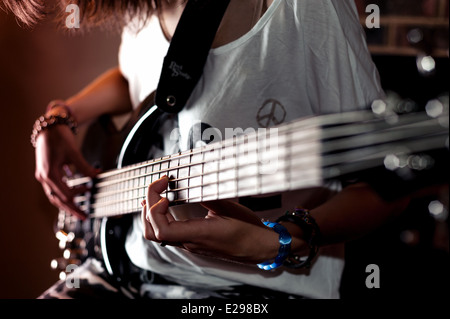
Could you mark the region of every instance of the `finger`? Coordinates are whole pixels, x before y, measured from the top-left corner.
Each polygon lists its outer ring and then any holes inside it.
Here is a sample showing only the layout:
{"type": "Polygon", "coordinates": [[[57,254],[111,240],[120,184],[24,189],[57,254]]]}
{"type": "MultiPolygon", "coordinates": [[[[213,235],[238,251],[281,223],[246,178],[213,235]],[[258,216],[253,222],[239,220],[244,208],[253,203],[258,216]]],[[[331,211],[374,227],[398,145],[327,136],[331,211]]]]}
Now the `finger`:
{"type": "Polygon", "coordinates": [[[158,202],[161,198],[160,194],[165,190],[167,189],[168,185],[168,178],[167,176],[163,176],[163,177],[154,182],[149,185],[147,195],[147,202],[150,206],[158,202]]]}
{"type": "MultiPolygon", "coordinates": [[[[67,195],[61,192],[61,189],[56,186],[56,184],[50,181],[48,182],[43,182],[43,187],[46,194],[50,202],[55,206],[66,211],[67,212],[83,220],[87,217],[87,214],[80,209],[73,201],[74,195],[67,195]]],[[[66,186],[68,194],[73,191],[66,186]]]]}
{"type": "Polygon", "coordinates": [[[158,241],[165,241],[173,243],[186,243],[202,237],[206,230],[208,230],[208,220],[203,218],[193,219],[181,221],[176,221],[168,210],[169,202],[166,198],[161,198],[160,201],[152,206],[147,214],[147,219],[152,225],[155,236],[158,241]]]}
{"type": "Polygon", "coordinates": [[[69,213],[75,216],[81,220],[84,220],[89,216],[85,213],[87,212],[82,211],[79,207],[72,203],[61,203],[63,209],[69,213]]]}
{"type": "Polygon", "coordinates": [[[169,226],[171,222],[167,217],[169,204],[168,200],[162,197],[159,201],[150,208],[146,216],[146,220],[152,226],[154,234],[156,239],[160,241],[172,241],[169,226]]]}
{"type": "Polygon", "coordinates": [[[43,183],[42,185],[44,192],[48,199],[52,204],[56,206],[55,195],[55,194],[52,190],[47,184],[43,183]]]}
{"type": "Polygon", "coordinates": [[[62,176],[59,175],[46,180],[46,182],[50,187],[54,194],[58,196],[63,202],[66,202],[73,201],[73,197],[74,197],[72,189],[62,180],[62,176]]]}
{"type": "Polygon", "coordinates": [[[220,201],[213,201],[201,203],[201,205],[207,209],[215,214],[225,217],[236,218],[246,222],[254,224],[263,226],[260,219],[253,211],[246,207],[242,205],[235,202],[222,200],[220,201]]]}
{"type": "Polygon", "coordinates": [[[50,201],[53,205],[82,220],[84,220],[87,218],[87,214],[83,211],[77,206],[74,203],[62,201],[56,193],[52,193],[49,198],[50,201]]]}
{"type": "Polygon", "coordinates": [[[57,171],[46,179],[46,181],[51,187],[53,192],[58,194],[62,201],[67,202],[73,202],[75,196],[80,194],[85,193],[91,190],[91,187],[87,184],[83,184],[71,187],[67,183],[63,178],[65,177],[65,171],[63,168],[61,171],[57,171]]]}
{"type": "Polygon", "coordinates": [[[157,240],[154,233],[152,225],[148,222],[147,217],[147,207],[145,201],[142,201],[144,202],[140,204],[142,205],[141,219],[144,230],[143,233],[144,238],[148,240],[157,241],[157,240]]]}

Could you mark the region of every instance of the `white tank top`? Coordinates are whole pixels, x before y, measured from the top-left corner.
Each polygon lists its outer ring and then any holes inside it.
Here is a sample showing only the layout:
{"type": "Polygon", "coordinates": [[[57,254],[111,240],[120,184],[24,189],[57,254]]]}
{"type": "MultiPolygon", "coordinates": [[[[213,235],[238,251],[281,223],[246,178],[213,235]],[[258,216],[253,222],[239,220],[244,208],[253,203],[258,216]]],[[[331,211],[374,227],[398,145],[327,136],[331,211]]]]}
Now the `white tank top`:
{"type": "MultiPolygon", "coordinates": [[[[190,139],[194,127],[200,123],[205,127],[217,128],[225,136],[225,128],[250,128],[267,127],[307,116],[366,108],[373,100],[383,97],[377,71],[371,59],[353,0],[275,0],[263,16],[249,32],[235,41],[210,51],[202,76],[187,104],[178,116],[179,136],[174,145],[167,145],[163,152],[172,154],[174,149],[185,150],[196,146],[199,141],[190,139]]],[[[132,262],[141,267],[158,273],[184,285],[209,287],[213,288],[244,283],[316,298],[337,298],[343,266],[343,244],[321,248],[321,253],[310,270],[288,272],[278,269],[274,272],[265,272],[253,266],[230,263],[196,255],[174,247],[162,247],[143,238],[141,220],[137,217],[125,245],[132,262]]],[[[129,82],[131,99],[135,106],[157,87],[163,59],[169,46],[156,17],[152,17],[144,28],[137,33],[131,24],[124,30],[119,58],[121,70],[129,82]]],[[[336,191],[326,185],[320,188],[308,189],[283,194],[281,207],[257,213],[265,217],[277,217],[299,205],[311,208],[329,199],[336,191]]],[[[186,209],[196,210],[195,206],[186,209]]]]}

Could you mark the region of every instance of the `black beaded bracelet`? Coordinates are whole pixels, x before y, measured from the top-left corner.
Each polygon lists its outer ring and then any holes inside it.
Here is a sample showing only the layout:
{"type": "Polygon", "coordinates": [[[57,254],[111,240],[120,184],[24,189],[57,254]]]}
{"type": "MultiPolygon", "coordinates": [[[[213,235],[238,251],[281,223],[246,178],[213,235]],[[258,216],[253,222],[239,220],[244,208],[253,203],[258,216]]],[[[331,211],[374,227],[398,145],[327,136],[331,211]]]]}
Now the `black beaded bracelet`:
{"type": "Polygon", "coordinates": [[[315,220],[310,214],[308,210],[304,209],[296,208],[294,211],[290,212],[289,211],[284,215],[277,219],[276,223],[280,222],[285,221],[291,222],[298,226],[302,229],[304,234],[304,238],[308,245],[309,249],[309,254],[306,259],[299,256],[293,255],[288,256],[283,265],[289,268],[309,268],[311,265],[311,263],[317,254],[319,249],[320,239],[321,236],[319,228],[315,220]]]}

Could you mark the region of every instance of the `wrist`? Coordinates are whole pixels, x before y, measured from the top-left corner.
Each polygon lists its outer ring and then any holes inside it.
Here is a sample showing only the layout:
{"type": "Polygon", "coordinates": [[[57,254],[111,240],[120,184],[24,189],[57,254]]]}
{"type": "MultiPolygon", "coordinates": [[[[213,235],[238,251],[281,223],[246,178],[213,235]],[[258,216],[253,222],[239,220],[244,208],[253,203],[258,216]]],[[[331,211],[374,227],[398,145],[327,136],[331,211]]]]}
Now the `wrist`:
{"type": "Polygon", "coordinates": [[[72,118],[74,122],[79,123],[76,116],[74,114],[72,107],[66,102],[62,100],[54,100],[49,103],[46,109],[46,111],[45,115],[50,116],[56,116],[60,115],[64,116],[67,115],[72,118]]]}
{"type": "Polygon", "coordinates": [[[317,255],[321,241],[321,233],[318,225],[307,209],[296,208],[293,212],[287,212],[282,216],[277,219],[277,223],[285,222],[296,226],[297,235],[303,239],[303,245],[299,246],[298,253],[292,252],[284,263],[285,266],[291,268],[302,268],[304,267],[309,268],[313,260],[317,255]],[[304,248],[307,248],[308,252],[304,254],[304,248]]]}
{"type": "Polygon", "coordinates": [[[291,250],[291,254],[296,255],[304,256],[308,254],[309,252],[309,247],[307,242],[305,239],[303,230],[298,226],[295,224],[291,222],[283,221],[279,221],[279,223],[285,227],[291,235],[292,237],[291,250]]]}
{"type": "Polygon", "coordinates": [[[30,138],[32,146],[36,148],[36,140],[38,136],[42,131],[47,130],[52,127],[58,125],[66,125],[75,135],[77,132],[77,127],[78,125],[69,107],[60,101],[54,101],[56,102],[51,102],[47,108],[47,112],[36,120],[33,126],[32,133],[30,138]]]}
{"type": "Polygon", "coordinates": [[[291,246],[292,238],[290,234],[285,227],[278,223],[266,221],[264,223],[267,227],[272,229],[276,233],[278,234],[278,249],[276,257],[267,261],[262,262],[257,265],[260,269],[267,270],[271,270],[277,268],[282,265],[291,252],[291,246]]]}

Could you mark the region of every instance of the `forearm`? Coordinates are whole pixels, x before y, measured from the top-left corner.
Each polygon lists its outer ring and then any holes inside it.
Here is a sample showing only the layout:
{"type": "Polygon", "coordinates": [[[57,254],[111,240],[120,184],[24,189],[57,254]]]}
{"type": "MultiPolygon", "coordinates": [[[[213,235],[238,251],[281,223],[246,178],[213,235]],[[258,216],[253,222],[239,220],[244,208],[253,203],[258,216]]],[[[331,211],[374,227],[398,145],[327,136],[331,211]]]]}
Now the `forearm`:
{"type": "Polygon", "coordinates": [[[79,125],[84,124],[104,114],[124,114],[132,109],[128,88],[128,83],[117,67],[106,72],[101,75],[77,94],[69,98],[65,102],[70,108],[79,125]]]}
{"type": "MultiPolygon", "coordinates": [[[[360,183],[346,188],[328,201],[310,211],[311,215],[315,220],[320,229],[321,237],[320,245],[325,245],[349,241],[367,234],[375,230],[403,211],[409,203],[409,199],[406,198],[391,202],[387,202],[380,198],[368,185],[360,183]]],[[[302,229],[290,222],[282,222],[292,236],[292,241],[291,250],[293,254],[306,255],[309,251],[302,229]]]]}
{"type": "Polygon", "coordinates": [[[369,185],[360,183],[346,188],[334,197],[322,205],[312,210],[311,214],[314,218],[319,226],[322,236],[323,244],[330,244],[352,240],[367,234],[377,229],[392,218],[397,216],[405,209],[409,202],[409,199],[405,198],[390,202],[384,201],[369,185]]]}

